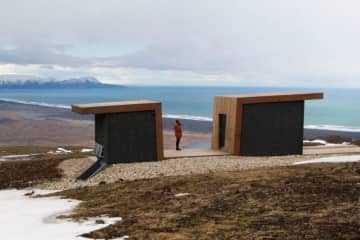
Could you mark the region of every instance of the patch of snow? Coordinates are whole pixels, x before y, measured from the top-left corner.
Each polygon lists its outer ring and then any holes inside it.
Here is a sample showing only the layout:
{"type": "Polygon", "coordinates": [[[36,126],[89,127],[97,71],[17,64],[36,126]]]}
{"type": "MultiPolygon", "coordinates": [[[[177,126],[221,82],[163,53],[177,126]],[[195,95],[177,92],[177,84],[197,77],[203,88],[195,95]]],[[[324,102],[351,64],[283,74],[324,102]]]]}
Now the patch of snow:
{"type": "Polygon", "coordinates": [[[190,193],[179,193],[174,195],[176,197],[181,197],[190,195],[190,193]]]}
{"type": "Polygon", "coordinates": [[[0,157],[0,161],[18,160],[28,160],[32,159],[33,156],[37,156],[41,154],[22,154],[20,155],[8,155],[0,157]]]}
{"type": "Polygon", "coordinates": [[[57,151],[67,153],[72,153],[72,151],[71,150],[67,150],[63,148],[57,148],[56,152],[57,151]]]}
{"type": "Polygon", "coordinates": [[[292,165],[308,164],[313,163],[339,163],[352,162],[356,162],[360,161],[360,155],[343,155],[345,156],[340,156],[321,158],[315,159],[298,162],[296,162],[292,165]]]}
{"type": "Polygon", "coordinates": [[[63,154],[72,153],[72,152],[71,150],[67,150],[63,148],[59,148],[61,147],[58,148],[54,151],[50,151],[47,153],[52,154],[63,154]]]}
{"type": "Polygon", "coordinates": [[[17,158],[22,158],[31,156],[31,154],[24,154],[22,155],[8,155],[1,157],[4,158],[8,159],[17,158]]]}
{"type": "Polygon", "coordinates": [[[340,144],[330,143],[327,142],[327,141],[320,139],[317,139],[313,140],[304,140],[303,143],[314,143],[323,145],[328,146],[339,146],[350,145],[350,143],[348,142],[344,142],[340,144]]]}
{"type": "MultiPolygon", "coordinates": [[[[1,239],[5,239],[20,240],[24,239],[31,240],[65,240],[88,239],[79,236],[81,235],[102,228],[120,221],[121,217],[111,218],[104,216],[100,216],[95,218],[91,218],[78,222],[66,219],[58,219],[57,216],[67,214],[80,203],[79,201],[70,199],[62,199],[54,197],[38,198],[32,198],[24,195],[32,191],[36,194],[45,194],[51,192],[47,191],[31,190],[4,190],[0,191],[0,213],[1,239]],[[105,224],[96,224],[96,220],[103,220],[105,224]]],[[[126,239],[127,236],[117,239],[126,239]]]]}
{"type": "Polygon", "coordinates": [[[88,152],[92,152],[95,150],[91,149],[85,148],[80,150],[82,151],[80,152],[84,153],[88,152]]]}

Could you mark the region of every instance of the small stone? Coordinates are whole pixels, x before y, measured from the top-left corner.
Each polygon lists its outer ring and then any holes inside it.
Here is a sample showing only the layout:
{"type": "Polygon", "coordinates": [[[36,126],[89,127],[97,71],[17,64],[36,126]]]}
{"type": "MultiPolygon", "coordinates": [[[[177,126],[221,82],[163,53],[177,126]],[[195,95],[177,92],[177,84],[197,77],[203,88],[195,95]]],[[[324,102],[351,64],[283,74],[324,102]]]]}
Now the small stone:
{"type": "Polygon", "coordinates": [[[31,196],[36,192],[32,191],[31,192],[25,193],[24,196],[31,196]]]}
{"type": "Polygon", "coordinates": [[[105,221],[101,219],[97,219],[95,222],[95,224],[105,224],[105,221]]]}
{"type": "Polygon", "coordinates": [[[106,181],[100,181],[98,185],[106,185],[106,181]]]}

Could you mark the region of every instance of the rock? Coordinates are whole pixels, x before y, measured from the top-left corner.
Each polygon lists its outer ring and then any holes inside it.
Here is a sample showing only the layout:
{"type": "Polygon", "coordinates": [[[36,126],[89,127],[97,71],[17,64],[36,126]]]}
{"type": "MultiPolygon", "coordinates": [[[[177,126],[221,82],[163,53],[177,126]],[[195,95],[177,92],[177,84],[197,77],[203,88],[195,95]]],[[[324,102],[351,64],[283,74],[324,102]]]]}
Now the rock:
{"type": "Polygon", "coordinates": [[[24,194],[24,196],[31,196],[36,192],[34,190],[30,192],[24,194]]]}
{"type": "Polygon", "coordinates": [[[105,221],[101,219],[97,219],[95,222],[95,224],[105,224],[105,221]]]}
{"type": "Polygon", "coordinates": [[[106,181],[100,181],[98,185],[106,185],[106,181]]]}

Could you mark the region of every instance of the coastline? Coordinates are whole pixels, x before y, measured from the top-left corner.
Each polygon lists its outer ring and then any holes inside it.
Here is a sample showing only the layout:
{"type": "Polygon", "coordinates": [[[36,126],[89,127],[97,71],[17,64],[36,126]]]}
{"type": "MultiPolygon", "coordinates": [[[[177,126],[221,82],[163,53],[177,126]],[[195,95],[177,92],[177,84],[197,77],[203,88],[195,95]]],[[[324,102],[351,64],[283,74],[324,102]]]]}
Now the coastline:
{"type": "MultiPolygon", "coordinates": [[[[69,109],[62,109],[32,105],[22,105],[12,106],[8,102],[5,109],[0,101],[0,143],[2,155],[6,155],[8,159],[0,163],[2,172],[0,181],[3,189],[15,188],[24,189],[15,193],[24,199],[41,190],[61,191],[50,196],[59,196],[82,201],[90,207],[77,207],[71,213],[71,220],[88,219],[100,219],[92,225],[100,228],[96,231],[89,230],[83,236],[101,238],[105,236],[109,238],[119,237],[125,234],[137,237],[136,232],[131,232],[134,220],[141,225],[134,226],[144,232],[149,231],[149,218],[153,227],[164,220],[164,216],[168,216],[165,222],[169,224],[169,228],[184,223],[177,221],[190,211],[206,218],[195,221],[201,230],[204,222],[212,222],[214,217],[228,219],[231,212],[236,219],[244,212],[243,203],[248,204],[245,209],[254,209],[254,198],[257,204],[253,214],[255,226],[261,220],[272,214],[272,210],[266,211],[262,208],[264,202],[271,200],[276,208],[279,202],[289,204],[283,207],[285,215],[294,219],[288,222],[298,223],[298,211],[292,216],[287,215],[297,201],[307,207],[313,204],[323,204],[323,208],[333,215],[344,214],[344,208],[337,207],[344,204],[344,195],[348,199],[346,203],[352,208],[345,209],[350,217],[356,209],[352,206],[357,203],[352,196],[355,194],[347,189],[354,189],[358,163],[315,164],[293,165],[314,161],[323,161],[335,156],[344,162],[349,153],[358,162],[360,155],[353,155],[359,152],[358,148],[339,156],[340,151],[334,147],[334,152],[323,152],[320,147],[312,149],[311,154],[267,157],[220,156],[189,157],[168,159],[162,161],[116,164],[110,166],[87,181],[75,181],[77,177],[94,163],[95,159],[90,152],[83,152],[82,146],[93,146],[94,123],[91,117],[72,114],[69,109]],[[68,146],[74,145],[58,155],[43,146],[68,146]],[[103,216],[114,216],[120,219],[120,224],[116,223],[107,227],[103,216]],[[8,160],[11,155],[12,156],[29,156],[33,153],[37,158],[26,160],[8,160]],[[187,212],[179,214],[177,206],[180,200],[187,212]],[[139,202],[136,208],[125,207],[128,212],[124,212],[124,207],[128,203],[139,202]],[[342,193],[342,199],[327,193],[342,193]],[[310,198],[303,199],[305,186],[310,198]],[[284,189],[300,193],[290,195],[284,189]],[[220,209],[221,215],[214,213],[212,209],[220,209]],[[314,188],[319,189],[315,191],[325,196],[314,195],[314,188]],[[331,206],[323,200],[330,198],[331,206]],[[241,196],[248,196],[252,194],[249,201],[241,196]],[[11,143],[17,147],[3,147],[11,143]],[[219,193],[219,188],[227,190],[219,193]],[[340,209],[338,214],[332,209],[340,209]],[[30,145],[21,148],[17,145],[30,145]],[[148,201],[148,199],[159,199],[156,201],[148,201]],[[339,178],[343,181],[331,181],[339,178]],[[147,210],[157,208],[157,211],[147,210]],[[100,207],[106,204],[106,208],[100,207]]],[[[211,137],[211,122],[181,120],[184,127],[184,145],[188,146],[197,143],[209,142],[211,137]]],[[[173,149],[175,144],[172,128],[173,119],[164,118],[164,147],[173,149]]],[[[233,225],[236,230],[239,223],[248,221],[249,215],[245,212],[245,220],[234,221],[233,225]]],[[[44,205],[30,208],[39,213],[44,205]]],[[[150,228],[156,233],[163,232],[163,228],[150,228]]],[[[301,214],[314,214],[305,208],[301,214]]],[[[59,209],[50,216],[59,216],[59,209]]],[[[319,136],[319,132],[309,131],[315,136],[319,136]]],[[[329,132],[320,131],[325,137],[329,132]]],[[[82,226],[77,225],[73,228],[77,230],[82,226]]],[[[5,216],[3,223],[9,224],[5,216]]],[[[7,202],[15,202],[13,197],[7,202]]],[[[33,228],[33,220],[28,224],[33,228]]],[[[326,215],[323,222],[329,221],[326,215]]],[[[27,209],[16,206],[15,209],[27,209]]],[[[294,236],[293,231],[287,236],[294,236]]],[[[206,230],[201,236],[210,231],[206,230]]]]}
{"type": "MultiPolygon", "coordinates": [[[[94,115],[82,115],[71,112],[71,109],[46,106],[41,106],[33,104],[28,104],[9,102],[0,100],[0,146],[11,146],[22,145],[27,146],[31,145],[48,146],[83,146],[92,147],[94,144],[94,115]]],[[[210,142],[211,135],[207,128],[209,126],[197,121],[185,121],[184,138],[182,139],[181,146],[187,148],[192,142],[210,142]],[[198,129],[202,131],[196,131],[198,129]]],[[[172,129],[173,119],[167,119],[163,119],[164,125],[164,149],[172,149],[175,145],[175,140],[172,129]]]]}
{"type": "MultiPolygon", "coordinates": [[[[43,106],[32,104],[17,103],[0,100],[0,145],[36,145],[51,146],[66,145],[93,146],[94,132],[93,127],[93,121],[94,117],[91,115],[81,115],[74,113],[69,109],[49,106],[43,106]]],[[[212,121],[180,119],[183,125],[184,135],[182,146],[187,148],[206,147],[210,146],[211,133],[212,129],[212,121]]],[[[304,128],[304,139],[309,139],[320,138],[330,136],[336,136],[358,140],[360,139],[360,132],[338,131],[318,129],[308,129],[304,128]]],[[[163,118],[164,140],[164,149],[171,149],[175,144],[175,139],[173,136],[173,118],[163,118]]]]}

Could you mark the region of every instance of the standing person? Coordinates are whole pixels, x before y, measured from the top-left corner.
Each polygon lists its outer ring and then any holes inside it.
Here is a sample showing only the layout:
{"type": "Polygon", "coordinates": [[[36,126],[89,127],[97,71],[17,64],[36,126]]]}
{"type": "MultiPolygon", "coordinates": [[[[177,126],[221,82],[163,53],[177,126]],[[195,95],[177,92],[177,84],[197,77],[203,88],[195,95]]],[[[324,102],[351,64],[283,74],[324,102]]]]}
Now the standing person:
{"type": "Polygon", "coordinates": [[[182,150],[179,147],[180,142],[182,135],[182,131],[181,124],[179,120],[176,120],[174,125],[174,129],[176,140],[176,150],[182,150]]]}

